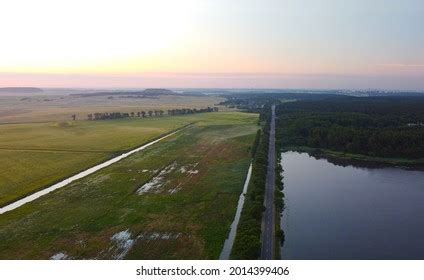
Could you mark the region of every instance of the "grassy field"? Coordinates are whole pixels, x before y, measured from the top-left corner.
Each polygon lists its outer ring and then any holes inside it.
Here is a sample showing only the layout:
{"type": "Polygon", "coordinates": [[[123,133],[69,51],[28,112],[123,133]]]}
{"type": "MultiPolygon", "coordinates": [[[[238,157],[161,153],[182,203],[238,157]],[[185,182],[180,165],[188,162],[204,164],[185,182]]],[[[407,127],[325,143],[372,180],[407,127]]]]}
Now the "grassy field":
{"type": "Polygon", "coordinates": [[[0,161],[2,168],[0,172],[0,205],[7,203],[25,194],[49,185],[60,179],[75,173],[122,152],[140,145],[164,133],[202,119],[206,115],[190,115],[184,116],[153,118],[137,118],[103,121],[88,121],[8,124],[0,125],[0,161]]]}
{"type": "Polygon", "coordinates": [[[123,98],[115,97],[111,99],[107,96],[87,97],[81,97],[65,95],[54,95],[54,93],[49,93],[51,94],[18,96],[8,96],[0,95],[0,123],[44,122],[45,121],[64,121],[71,120],[71,115],[76,114],[78,120],[82,120],[87,119],[87,114],[98,112],[133,112],[153,110],[162,110],[182,108],[203,108],[214,105],[224,100],[224,98],[215,96],[161,96],[157,98],[123,98]]]}
{"type": "MultiPolygon", "coordinates": [[[[0,259],[44,259],[53,257],[85,258],[186,259],[213,259],[218,257],[233,218],[250,160],[250,151],[257,129],[257,114],[227,113],[197,114],[197,123],[145,150],[91,175],[10,212],[0,215],[0,259]]],[[[102,148],[92,145],[91,150],[110,150],[109,144],[102,148]]],[[[118,147],[125,149],[129,144],[120,143],[118,147]]],[[[186,121],[193,122],[190,115],[186,121]]]]}
{"type": "Polygon", "coordinates": [[[0,150],[0,166],[2,167],[0,171],[0,205],[12,201],[44,186],[47,186],[67,175],[74,173],[79,170],[82,170],[88,166],[92,166],[98,162],[104,160],[108,157],[108,153],[92,153],[70,152],[34,151],[20,151],[0,150]]]}
{"type": "Polygon", "coordinates": [[[148,118],[135,118],[101,121],[88,121],[35,123],[13,124],[1,125],[0,144],[0,149],[14,149],[37,150],[99,152],[113,152],[127,150],[161,134],[201,119],[202,115],[188,115],[186,116],[148,118]]]}

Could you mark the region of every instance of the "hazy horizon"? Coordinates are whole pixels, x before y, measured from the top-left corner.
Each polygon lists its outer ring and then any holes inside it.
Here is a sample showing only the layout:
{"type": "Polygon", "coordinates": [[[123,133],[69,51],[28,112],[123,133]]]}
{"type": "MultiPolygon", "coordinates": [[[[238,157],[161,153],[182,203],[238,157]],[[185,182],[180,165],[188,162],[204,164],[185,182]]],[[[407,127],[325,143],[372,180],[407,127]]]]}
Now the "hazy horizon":
{"type": "Polygon", "coordinates": [[[151,87],[174,88],[275,88],[344,89],[424,90],[424,58],[423,54],[424,34],[420,29],[424,24],[424,2],[417,0],[397,1],[393,0],[355,1],[270,0],[202,1],[186,0],[178,1],[135,1],[131,0],[103,1],[4,0],[0,5],[3,12],[0,22],[3,43],[0,47],[0,87],[14,86],[98,88],[119,87],[124,88],[151,87]]]}

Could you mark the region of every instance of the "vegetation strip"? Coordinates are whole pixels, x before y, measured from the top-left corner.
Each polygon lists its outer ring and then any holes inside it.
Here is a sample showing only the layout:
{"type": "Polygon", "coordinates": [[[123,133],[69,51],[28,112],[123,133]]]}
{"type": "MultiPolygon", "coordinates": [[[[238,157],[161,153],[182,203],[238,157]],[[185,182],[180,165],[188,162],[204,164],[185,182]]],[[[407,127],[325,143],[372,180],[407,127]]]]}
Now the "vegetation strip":
{"type": "Polygon", "coordinates": [[[185,127],[169,133],[161,137],[135,149],[131,151],[127,152],[100,164],[90,168],[66,179],[53,185],[25,197],[0,208],[0,214],[13,210],[27,203],[35,200],[55,190],[63,187],[76,180],[80,179],[114,163],[118,162],[118,161],[144,149],[166,138],[175,134],[186,127],[185,127]]]}
{"type": "Polygon", "coordinates": [[[270,125],[268,145],[268,162],[265,185],[265,196],[264,200],[265,210],[263,214],[262,231],[261,239],[262,241],[261,255],[261,259],[273,259],[274,255],[275,245],[275,235],[274,237],[275,229],[275,211],[274,207],[275,181],[275,151],[275,104],[270,107],[272,111],[270,119],[270,125]]]}
{"type": "Polygon", "coordinates": [[[281,155],[282,149],[280,141],[276,141],[276,155],[277,159],[275,169],[275,175],[276,173],[275,181],[275,185],[276,185],[274,198],[275,208],[275,236],[276,244],[279,244],[274,249],[275,259],[281,259],[281,249],[283,248],[285,239],[284,229],[281,226],[281,220],[283,216],[285,208],[285,203],[284,184],[283,180],[284,178],[283,174],[284,170],[281,155]]]}
{"type": "MultiPolygon", "coordinates": [[[[258,259],[260,255],[261,245],[261,236],[262,214],[264,210],[264,202],[265,184],[268,160],[267,161],[268,151],[269,129],[269,123],[267,120],[263,126],[263,130],[258,131],[252,151],[253,159],[253,167],[251,180],[242,212],[233,248],[231,254],[231,259],[258,259]]],[[[264,117],[262,114],[261,119],[264,117]]]]}
{"type": "Polygon", "coordinates": [[[222,250],[219,259],[224,260],[228,260],[230,257],[231,252],[234,242],[237,230],[237,227],[240,220],[241,212],[243,208],[244,203],[246,194],[247,193],[252,171],[252,162],[249,167],[248,171],[242,192],[240,195],[238,204],[236,212],[236,214],[230,228],[230,233],[228,234],[228,238],[226,239],[222,250]]]}
{"type": "MultiPolygon", "coordinates": [[[[97,113],[87,115],[88,120],[108,120],[113,119],[132,118],[136,117],[141,118],[145,118],[148,116],[149,118],[154,117],[163,117],[165,112],[166,111],[160,110],[151,110],[147,111],[143,111],[126,113],[116,112],[97,113]]],[[[183,115],[201,113],[216,112],[220,111],[218,107],[208,107],[199,109],[195,108],[191,109],[192,108],[174,109],[168,109],[167,112],[168,116],[183,115]]],[[[74,122],[76,119],[76,115],[75,114],[71,115],[74,122]]]]}

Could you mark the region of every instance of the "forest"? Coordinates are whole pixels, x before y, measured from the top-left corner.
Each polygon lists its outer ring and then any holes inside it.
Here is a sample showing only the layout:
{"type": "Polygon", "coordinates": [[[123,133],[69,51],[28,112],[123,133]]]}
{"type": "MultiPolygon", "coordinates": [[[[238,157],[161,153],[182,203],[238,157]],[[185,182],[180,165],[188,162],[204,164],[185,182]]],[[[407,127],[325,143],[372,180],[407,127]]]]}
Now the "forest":
{"type": "Polygon", "coordinates": [[[321,149],[325,149],[355,154],[360,154],[375,157],[419,159],[424,157],[424,98],[411,96],[405,97],[363,97],[341,96],[336,95],[331,97],[326,96],[319,99],[306,99],[295,102],[280,103],[277,107],[277,138],[283,147],[294,146],[304,146],[321,149]]]}

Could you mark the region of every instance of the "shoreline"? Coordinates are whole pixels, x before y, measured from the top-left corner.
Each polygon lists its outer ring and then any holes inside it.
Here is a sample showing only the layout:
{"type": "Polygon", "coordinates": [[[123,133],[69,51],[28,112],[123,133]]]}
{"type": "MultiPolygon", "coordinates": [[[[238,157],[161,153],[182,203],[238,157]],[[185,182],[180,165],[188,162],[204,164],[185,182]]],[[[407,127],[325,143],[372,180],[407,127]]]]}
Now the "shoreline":
{"type": "Polygon", "coordinates": [[[288,146],[281,149],[280,148],[280,152],[294,151],[295,152],[304,152],[316,158],[323,158],[336,165],[361,167],[374,168],[383,168],[388,167],[399,168],[409,170],[413,170],[424,171],[424,159],[389,158],[376,157],[359,154],[353,154],[347,153],[326,149],[315,148],[304,146],[288,146]]]}

